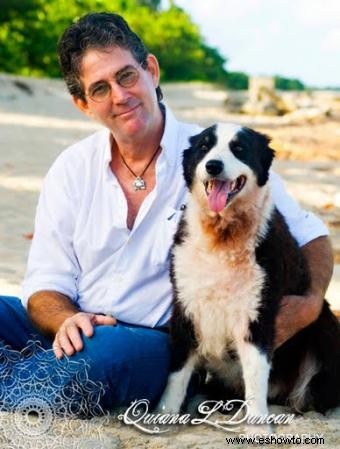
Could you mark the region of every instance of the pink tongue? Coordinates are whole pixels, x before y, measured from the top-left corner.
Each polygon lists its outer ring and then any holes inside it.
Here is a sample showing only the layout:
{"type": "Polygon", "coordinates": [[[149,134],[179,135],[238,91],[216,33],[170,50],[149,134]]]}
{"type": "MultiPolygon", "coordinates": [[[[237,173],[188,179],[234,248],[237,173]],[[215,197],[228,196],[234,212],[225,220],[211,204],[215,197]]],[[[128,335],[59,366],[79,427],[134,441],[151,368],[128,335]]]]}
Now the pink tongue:
{"type": "Polygon", "coordinates": [[[230,182],[226,181],[222,181],[214,180],[212,189],[208,196],[208,200],[209,208],[216,213],[222,211],[226,205],[228,194],[230,190],[230,182]]]}

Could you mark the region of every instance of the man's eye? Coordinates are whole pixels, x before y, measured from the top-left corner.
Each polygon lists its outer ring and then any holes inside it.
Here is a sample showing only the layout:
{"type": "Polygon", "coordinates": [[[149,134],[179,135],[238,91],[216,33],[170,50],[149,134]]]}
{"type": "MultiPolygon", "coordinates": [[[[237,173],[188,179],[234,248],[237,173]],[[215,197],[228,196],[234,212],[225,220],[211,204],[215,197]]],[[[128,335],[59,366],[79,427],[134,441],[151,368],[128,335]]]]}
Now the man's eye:
{"type": "Polygon", "coordinates": [[[107,84],[102,84],[94,87],[91,92],[91,96],[99,96],[104,95],[110,90],[110,86],[107,84]]]}
{"type": "Polygon", "coordinates": [[[127,80],[134,76],[134,71],[129,71],[131,70],[127,71],[126,71],[121,74],[119,78],[121,80],[127,80]]]}
{"type": "Polygon", "coordinates": [[[128,86],[132,86],[137,80],[138,76],[138,74],[137,70],[127,70],[119,74],[119,76],[117,79],[118,84],[119,84],[126,87],[128,86]]]}

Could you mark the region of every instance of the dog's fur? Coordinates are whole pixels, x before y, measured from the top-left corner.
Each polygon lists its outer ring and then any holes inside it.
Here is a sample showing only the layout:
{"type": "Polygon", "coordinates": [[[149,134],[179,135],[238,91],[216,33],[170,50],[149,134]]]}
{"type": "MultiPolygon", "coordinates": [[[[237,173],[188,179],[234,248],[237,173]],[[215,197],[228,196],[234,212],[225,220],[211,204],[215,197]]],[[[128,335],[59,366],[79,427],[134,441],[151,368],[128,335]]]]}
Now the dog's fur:
{"type": "Polygon", "coordinates": [[[191,375],[198,367],[203,366],[220,379],[234,397],[244,397],[250,405],[250,415],[267,415],[267,397],[278,403],[284,403],[300,411],[312,408],[322,412],[340,404],[340,330],[338,322],[325,300],[320,317],[274,352],[273,345],[275,334],[274,324],[281,298],[285,295],[303,295],[308,291],[310,280],[306,262],[284,219],[272,202],[268,183],[269,171],[274,155],[267,137],[253,130],[232,125],[217,124],[190,139],[191,147],[184,151],[183,160],[184,177],[190,192],[187,207],[176,234],[172,254],[171,276],[174,289],[174,309],[171,326],[173,356],[172,371],[158,408],[178,412],[183,402],[191,375]]]}

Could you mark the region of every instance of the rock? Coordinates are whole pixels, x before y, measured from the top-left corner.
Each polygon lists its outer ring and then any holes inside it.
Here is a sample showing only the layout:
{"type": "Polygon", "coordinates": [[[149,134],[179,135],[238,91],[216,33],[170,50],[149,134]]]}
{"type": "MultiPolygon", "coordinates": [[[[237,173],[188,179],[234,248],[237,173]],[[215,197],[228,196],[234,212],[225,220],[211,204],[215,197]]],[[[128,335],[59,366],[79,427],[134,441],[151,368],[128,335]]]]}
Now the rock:
{"type": "Polygon", "coordinates": [[[319,107],[315,106],[315,107],[304,108],[285,114],[284,117],[286,123],[295,123],[293,124],[302,123],[316,123],[325,120],[330,114],[330,110],[326,107],[319,107]]]}

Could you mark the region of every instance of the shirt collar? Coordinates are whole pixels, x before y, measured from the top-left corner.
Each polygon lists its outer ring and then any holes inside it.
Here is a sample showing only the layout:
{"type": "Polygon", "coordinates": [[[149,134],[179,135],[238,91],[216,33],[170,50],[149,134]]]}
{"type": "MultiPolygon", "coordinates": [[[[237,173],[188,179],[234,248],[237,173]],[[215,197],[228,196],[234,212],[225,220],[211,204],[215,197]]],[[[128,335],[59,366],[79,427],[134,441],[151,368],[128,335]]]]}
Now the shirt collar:
{"type": "Polygon", "coordinates": [[[100,145],[103,150],[104,147],[103,162],[103,168],[106,179],[115,185],[119,184],[117,179],[110,167],[110,163],[112,159],[111,146],[111,140],[110,136],[111,136],[109,129],[105,128],[103,132],[103,140],[99,143],[102,145],[100,145]]]}
{"type": "Polygon", "coordinates": [[[111,146],[110,131],[107,129],[105,129],[104,146],[104,163],[105,167],[110,163],[112,159],[111,146]]]}
{"type": "Polygon", "coordinates": [[[165,122],[164,130],[160,145],[166,161],[170,165],[176,164],[177,159],[177,151],[178,133],[179,123],[169,107],[162,103],[162,107],[164,108],[165,122]]]}
{"type": "MultiPolygon", "coordinates": [[[[172,112],[170,108],[165,105],[166,104],[161,103],[165,119],[165,123],[163,135],[160,144],[162,149],[161,158],[162,160],[164,158],[167,164],[172,165],[176,163],[177,159],[177,150],[176,152],[178,137],[178,127],[179,123],[172,112]]],[[[110,135],[110,131],[107,129],[105,129],[103,135],[103,139],[102,143],[104,147],[104,152],[103,165],[104,169],[112,180],[112,172],[109,166],[112,159],[111,148],[110,135]]]]}

